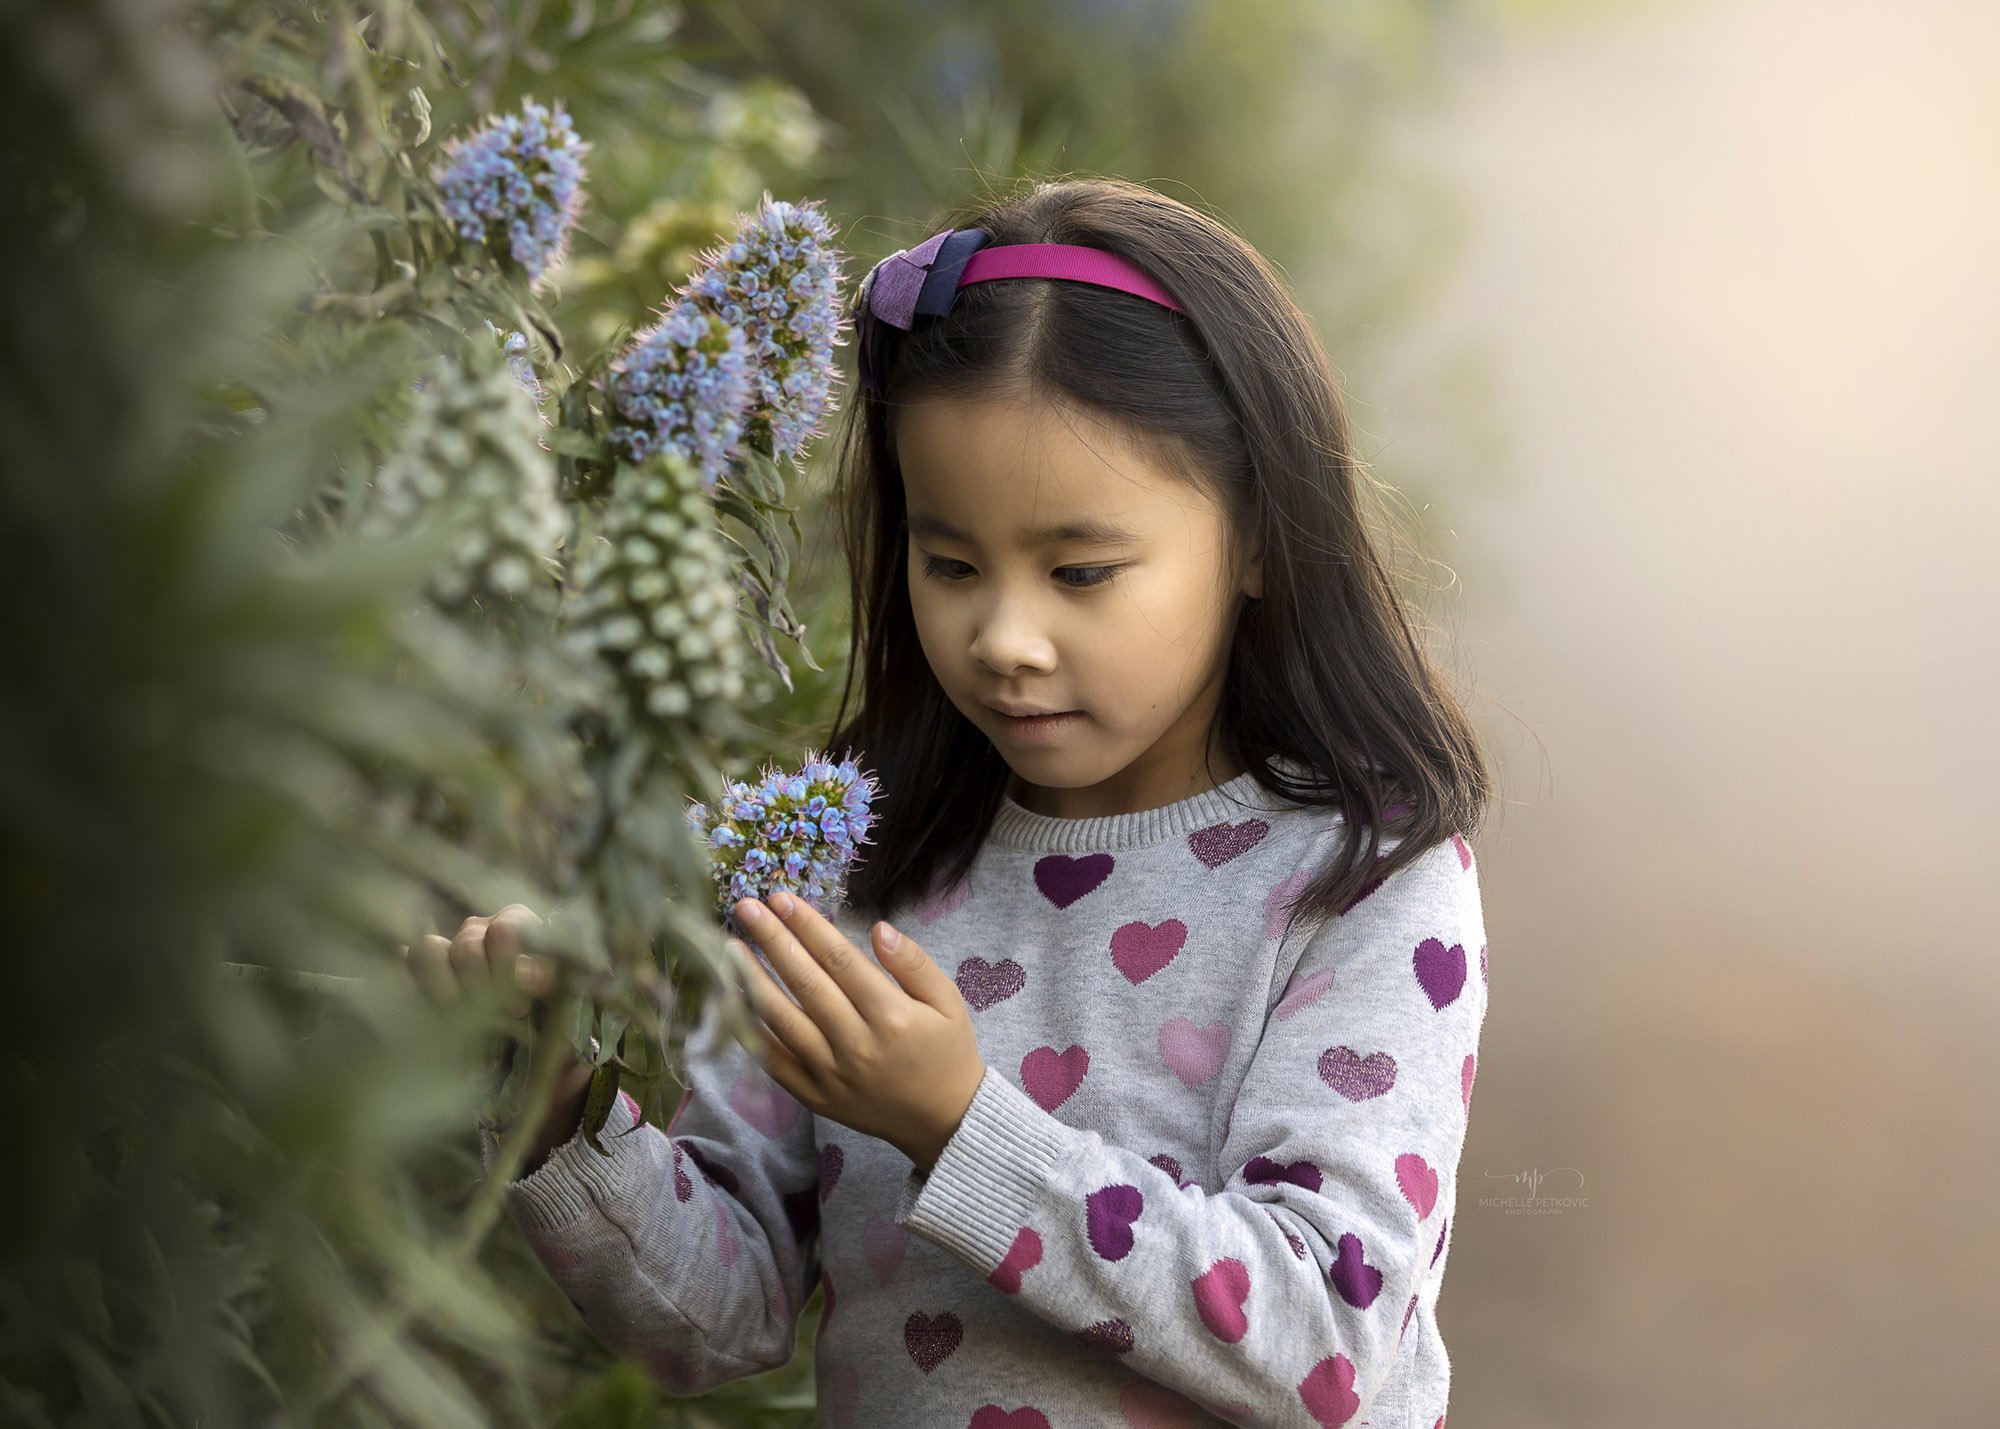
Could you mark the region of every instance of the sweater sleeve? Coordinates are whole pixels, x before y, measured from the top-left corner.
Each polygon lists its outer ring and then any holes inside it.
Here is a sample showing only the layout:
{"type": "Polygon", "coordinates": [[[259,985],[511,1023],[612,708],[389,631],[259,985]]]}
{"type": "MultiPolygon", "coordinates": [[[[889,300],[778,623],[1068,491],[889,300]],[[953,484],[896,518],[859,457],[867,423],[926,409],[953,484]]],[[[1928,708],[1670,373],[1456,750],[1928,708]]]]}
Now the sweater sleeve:
{"type": "MultiPolygon", "coordinates": [[[[1485,1010],[1483,914],[1469,847],[1457,835],[1426,852],[1312,931],[1286,990],[1269,1013],[1224,1127],[1219,1156],[1227,1181],[1213,1194],[1091,1131],[1064,1124],[992,1066],[928,1177],[911,1169],[896,1220],[953,1253],[1033,1312],[1234,1423],[1335,1427],[1363,1417],[1388,1374],[1424,1278],[1437,1266],[1464,1138],[1477,1041],[1485,1010]]],[[[1163,1069],[1161,1084],[1170,1095],[1180,1087],[1163,1069]]]]}
{"type": "MultiPolygon", "coordinates": [[[[638,1103],[621,1092],[600,1138],[612,1155],[602,1158],[579,1133],[506,1189],[507,1210],[542,1264],[606,1347],[642,1362],[662,1388],[689,1396],[788,1362],[794,1352],[798,1316],[819,1273],[818,1167],[813,1117],[746,1051],[718,1030],[717,1006],[711,1003],[686,1043],[687,1090],[667,1130],[637,1121],[638,1103]]],[[[498,1140],[481,1129],[482,1164],[491,1172],[498,1140]]]]}

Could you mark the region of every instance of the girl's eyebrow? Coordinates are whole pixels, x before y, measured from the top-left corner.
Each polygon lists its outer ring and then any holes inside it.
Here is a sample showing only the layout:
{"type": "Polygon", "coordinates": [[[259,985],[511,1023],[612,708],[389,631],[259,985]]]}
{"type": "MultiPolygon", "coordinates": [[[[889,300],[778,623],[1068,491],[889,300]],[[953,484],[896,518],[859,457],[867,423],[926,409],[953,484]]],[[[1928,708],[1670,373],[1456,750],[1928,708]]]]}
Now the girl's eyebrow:
{"type": "MultiPolygon", "coordinates": [[[[1138,535],[1112,523],[1095,517],[1081,517],[1024,532],[1020,543],[1027,546],[1072,542],[1090,544],[1114,544],[1139,541],[1138,535]]],[[[976,545],[971,538],[943,518],[929,513],[910,513],[907,526],[912,534],[976,545]]]]}

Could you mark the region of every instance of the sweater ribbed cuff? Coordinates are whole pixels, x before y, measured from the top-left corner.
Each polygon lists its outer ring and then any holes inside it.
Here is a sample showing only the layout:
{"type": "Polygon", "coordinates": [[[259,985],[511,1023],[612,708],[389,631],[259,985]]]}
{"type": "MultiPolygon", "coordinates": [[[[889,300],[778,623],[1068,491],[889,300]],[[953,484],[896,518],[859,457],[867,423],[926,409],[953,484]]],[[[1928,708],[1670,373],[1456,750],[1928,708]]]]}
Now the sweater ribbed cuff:
{"type": "MultiPolygon", "coordinates": [[[[643,1153],[635,1137],[618,1137],[636,1124],[628,1097],[616,1096],[599,1139],[611,1156],[600,1156],[585,1139],[581,1125],[571,1139],[553,1150],[537,1170],[510,1183],[505,1195],[511,1211],[522,1228],[546,1235],[574,1224],[604,1205],[626,1198],[626,1189],[644,1175],[643,1153]]],[[[482,1163],[489,1175],[498,1156],[498,1139],[482,1125],[480,1133],[482,1163]]]]}
{"type": "Polygon", "coordinates": [[[987,1275],[1000,1264],[1021,1228],[1030,1222],[1055,1166],[1073,1157],[1089,1135],[1057,1120],[989,1065],[962,1121],[927,1176],[912,1167],[895,1212],[896,1223],[949,1250],[987,1275]]]}

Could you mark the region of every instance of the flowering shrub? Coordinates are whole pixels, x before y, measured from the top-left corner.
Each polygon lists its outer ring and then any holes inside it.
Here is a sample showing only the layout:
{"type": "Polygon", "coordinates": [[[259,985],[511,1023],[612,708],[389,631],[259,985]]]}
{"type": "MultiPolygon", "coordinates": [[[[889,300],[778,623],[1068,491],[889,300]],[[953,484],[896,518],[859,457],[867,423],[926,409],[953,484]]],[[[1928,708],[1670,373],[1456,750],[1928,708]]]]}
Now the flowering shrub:
{"type": "Polygon", "coordinates": [[[661,452],[686,458],[700,471],[702,489],[710,491],[737,453],[755,380],[743,332],[722,318],[682,301],[674,306],[663,321],[640,333],[625,354],[613,363],[605,385],[613,416],[609,444],[624,458],[636,465],[661,452]]]}
{"type": "Polygon", "coordinates": [[[551,109],[528,99],[519,113],[494,116],[473,133],[448,141],[436,178],[446,211],[460,238],[518,266],[533,283],[567,254],[570,231],[583,204],[583,157],[591,147],[577,136],[560,101],[551,109]]]}
{"type": "Polygon", "coordinates": [[[818,432],[822,415],[832,409],[833,349],[841,344],[845,319],[840,294],[841,274],[830,223],[814,203],[795,204],[773,199],[767,190],[758,211],[749,217],[732,240],[702,256],[704,265],[683,291],[686,298],[742,331],[753,366],[753,394],[746,435],[775,456],[797,457],[818,432]]]}

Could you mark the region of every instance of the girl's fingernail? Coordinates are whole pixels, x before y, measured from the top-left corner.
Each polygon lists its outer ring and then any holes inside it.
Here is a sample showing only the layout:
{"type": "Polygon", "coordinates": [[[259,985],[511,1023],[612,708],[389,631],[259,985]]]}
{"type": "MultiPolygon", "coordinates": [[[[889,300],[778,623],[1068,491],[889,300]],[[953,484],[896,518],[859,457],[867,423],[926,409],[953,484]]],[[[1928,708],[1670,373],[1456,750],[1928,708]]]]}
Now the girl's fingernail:
{"type": "Polygon", "coordinates": [[[768,901],[770,908],[780,917],[789,917],[793,911],[794,905],[792,897],[786,892],[780,891],[773,894],[768,901]]]}
{"type": "Polygon", "coordinates": [[[885,922],[880,925],[882,930],[882,941],[885,949],[892,951],[899,946],[902,934],[890,924],[885,922]]]}

